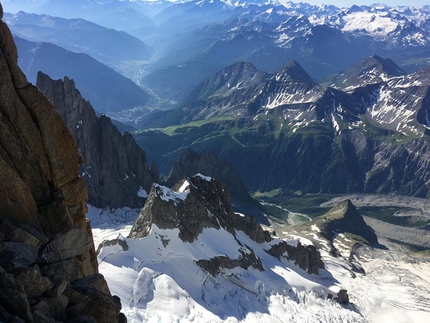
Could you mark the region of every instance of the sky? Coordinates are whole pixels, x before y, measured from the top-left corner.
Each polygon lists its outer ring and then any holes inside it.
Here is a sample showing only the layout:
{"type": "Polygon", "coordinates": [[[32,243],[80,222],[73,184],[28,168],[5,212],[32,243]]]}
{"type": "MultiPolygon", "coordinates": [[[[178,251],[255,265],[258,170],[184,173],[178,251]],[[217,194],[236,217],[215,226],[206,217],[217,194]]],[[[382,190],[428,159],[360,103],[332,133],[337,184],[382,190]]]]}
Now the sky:
{"type": "Polygon", "coordinates": [[[338,7],[349,7],[355,4],[358,5],[369,5],[375,3],[382,3],[391,6],[404,5],[418,7],[430,4],[430,0],[387,0],[383,1],[373,0],[349,0],[345,1],[337,0],[292,0],[292,2],[306,2],[312,4],[332,4],[338,7]]]}

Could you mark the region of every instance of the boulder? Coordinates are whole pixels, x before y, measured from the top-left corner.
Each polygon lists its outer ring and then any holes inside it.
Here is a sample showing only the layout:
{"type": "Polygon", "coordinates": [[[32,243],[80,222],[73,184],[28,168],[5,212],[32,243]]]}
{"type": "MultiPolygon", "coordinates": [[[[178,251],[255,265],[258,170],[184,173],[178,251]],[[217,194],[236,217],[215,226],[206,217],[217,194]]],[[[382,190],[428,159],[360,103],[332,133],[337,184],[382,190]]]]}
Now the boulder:
{"type": "Polygon", "coordinates": [[[53,283],[46,277],[42,276],[38,267],[34,265],[34,267],[25,268],[19,271],[19,274],[15,277],[18,281],[23,287],[26,293],[28,299],[32,299],[41,296],[53,287],[53,283]]]}
{"type": "Polygon", "coordinates": [[[345,304],[349,304],[349,297],[347,293],[347,290],[343,289],[342,289],[337,293],[337,297],[333,298],[339,303],[345,305],[345,304]]]}
{"type": "Polygon", "coordinates": [[[75,256],[86,254],[92,246],[92,241],[90,236],[84,228],[80,227],[74,227],[64,232],[57,234],[52,241],[45,246],[41,256],[44,261],[53,263],[62,261],[73,258],[75,256]]]}
{"type": "Polygon", "coordinates": [[[38,254],[38,249],[33,245],[25,243],[13,242],[8,241],[2,243],[2,251],[11,251],[14,255],[14,264],[16,268],[21,268],[26,267],[32,264],[36,261],[38,254]]]}

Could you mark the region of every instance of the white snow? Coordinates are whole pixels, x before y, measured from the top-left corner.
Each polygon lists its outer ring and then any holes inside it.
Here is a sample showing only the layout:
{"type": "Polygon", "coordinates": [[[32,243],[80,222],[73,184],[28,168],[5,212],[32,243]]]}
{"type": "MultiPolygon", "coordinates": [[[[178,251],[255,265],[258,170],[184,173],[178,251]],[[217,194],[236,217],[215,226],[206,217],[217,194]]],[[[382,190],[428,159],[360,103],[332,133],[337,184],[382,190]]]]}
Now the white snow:
{"type": "Polygon", "coordinates": [[[212,179],[211,177],[200,174],[202,173],[197,173],[199,174],[195,175],[201,178],[206,181],[210,182],[212,179]]]}
{"type": "Polygon", "coordinates": [[[176,202],[181,200],[185,200],[188,194],[189,194],[189,190],[181,192],[176,192],[166,187],[162,186],[158,184],[154,184],[154,186],[157,190],[157,193],[160,198],[167,202],[172,201],[176,202]]]}
{"type": "Polygon", "coordinates": [[[137,193],[137,196],[143,198],[147,198],[148,196],[147,192],[141,187],[140,187],[137,193]]]}
{"type": "Polygon", "coordinates": [[[385,13],[365,12],[354,12],[344,17],[345,25],[342,30],[344,31],[348,31],[365,30],[369,33],[377,35],[385,35],[393,31],[397,28],[399,21],[391,18],[385,13]]]}
{"type": "MultiPolygon", "coordinates": [[[[182,242],[178,237],[178,229],[162,230],[153,224],[151,235],[139,240],[124,238],[130,230],[130,224],[137,214],[136,210],[125,209],[108,212],[90,206],[89,216],[92,220],[93,232],[96,243],[108,238],[120,238],[127,242],[130,250],[124,251],[118,246],[104,247],[99,255],[100,271],[105,277],[113,294],[121,298],[123,311],[131,323],[144,322],[349,322],[429,322],[430,313],[426,302],[430,300],[428,290],[430,282],[429,265],[404,262],[394,262],[392,257],[370,256],[362,259],[367,275],[356,274],[352,275],[345,260],[333,257],[325,241],[315,235],[312,239],[324,248],[320,250],[327,270],[320,270],[320,275],[309,275],[286,259],[280,261],[264,252],[277,241],[260,245],[250,239],[241,231],[236,232],[236,238],[224,230],[205,229],[193,243],[182,242]],[[233,259],[238,258],[242,252],[250,254],[251,250],[260,258],[264,266],[264,272],[251,267],[247,270],[241,268],[223,269],[220,275],[213,277],[196,265],[195,261],[225,255],[233,259]],[[329,292],[334,295],[342,288],[347,288],[352,305],[342,306],[326,298],[329,292]],[[414,274],[408,277],[407,272],[414,274]]],[[[304,238],[298,236],[287,242],[294,246],[299,239],[304,245],[304,238]]]]}

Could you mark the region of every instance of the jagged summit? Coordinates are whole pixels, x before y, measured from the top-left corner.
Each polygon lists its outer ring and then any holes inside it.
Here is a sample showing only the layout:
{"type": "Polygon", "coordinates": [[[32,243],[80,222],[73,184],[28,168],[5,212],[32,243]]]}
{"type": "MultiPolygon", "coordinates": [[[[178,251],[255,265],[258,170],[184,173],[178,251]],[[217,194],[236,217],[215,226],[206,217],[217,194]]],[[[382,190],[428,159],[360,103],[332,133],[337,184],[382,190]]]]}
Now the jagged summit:
{"type": "Polygon", "coordinates": [[[300,82],[312,84],[317,84],[308,73],[303,69],[301,65],[294,60],[293,59],[289,59],[281,66],[277,69],[273,76],[277,81],[288,82],[300,82]]]}
{"type": "Polygon", "coordinates": [[[232,92],[237,90],[255,87],[267,77],[267,73],[259,71],[256,68],[253,64],[246,62],[238,62],[223,69],[201,83],[183,100],[183,105],[198,100],[214,100],[229,96],[232,92]]]}
{"type": "MultiPolygon", "coordinates": [[[[262,208],[260,204],[250,196],[240,176],[234,168],[228,163],[217,158],[214,154],[210,153],[200,154],[189,148],[178,158],[170,172],[164,184],[169,187],[171,187],[180,180],[185,177],[190,177],[197,173],[205,174],[209,176],[217,178],[221,180],[225,183],[229,190],[233,204],[237,207],[253,208],[257,211],[262,208]]],[[[262,215],[258,217],[260,223],[268,224],[267,220],[262,215]]]]}
{"type": "Polygon", "coordinates": [[[139,216],[136,220],[130,232],[130,238],[141,238],[148,235],[153,224],[162,229],[172,229],[179,228],[179,238],[184,241],[193,242],[205,228],[214,228],[218,229],[223,228],[229,232],[233,233],[235,228],[241,228],[255,240],[259,242],[269,241],[270,237],[267,232],[263,231],[254,219],[241,217],[235,214],[231,205],[230,195],[226,186],[220,180],[199,174],[191,177],[184,178],[174,185],[171,189],[157,184],[153,185],[146,203],[139,216]]]}
{"type": "Polygon", "coordinates": [[[53,80],[46,74],[39,72],[37,78],[37,86],[42,91],[58,112],[76,141],[81,152],[84,162],[80,167],[80,173],[89,188],[89,203],[98,207],[120,208],[125,206],[132,207],[143,207],[147,195],[153,182],[158,182],[158,172],[155,165],[148,167],[145,151],[138,146],[132,136],[126,132],[122,134],[112,123],[111,119],[103,115],[98,117],[89,102],[83,99],[76,87],[74,81],[66,77],[62,80],[53,80]]]}
{"type": "Polygon", "coordinates": [[[395,62],[388,58],[383,58],[377,55],[373,55],[362,60],[341,74],[334,82],[334,86],[348,91],[358,87],[362,87],[371,84],[381,83],[386,79],[390,77],[401,76],[406,75],[406,72],[398,66],[395,62]]]}

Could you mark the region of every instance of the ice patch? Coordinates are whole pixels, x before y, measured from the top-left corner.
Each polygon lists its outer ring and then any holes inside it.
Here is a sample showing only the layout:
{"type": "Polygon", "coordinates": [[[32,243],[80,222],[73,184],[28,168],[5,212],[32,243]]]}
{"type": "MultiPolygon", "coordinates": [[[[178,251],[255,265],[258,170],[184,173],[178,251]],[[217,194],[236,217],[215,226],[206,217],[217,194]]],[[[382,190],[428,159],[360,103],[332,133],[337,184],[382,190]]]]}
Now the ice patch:
{"type": "Polygon", "coordinates": [[[143,198],[147,198],[148,196],[147,192],[141,187],[140,187],[137,193],[137,196],[143,198]]]}

